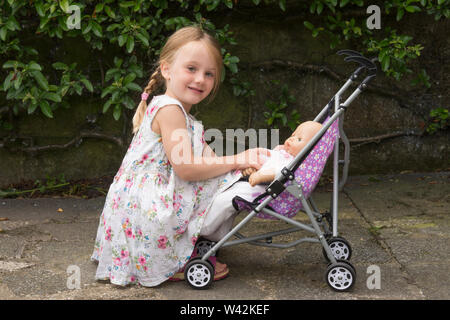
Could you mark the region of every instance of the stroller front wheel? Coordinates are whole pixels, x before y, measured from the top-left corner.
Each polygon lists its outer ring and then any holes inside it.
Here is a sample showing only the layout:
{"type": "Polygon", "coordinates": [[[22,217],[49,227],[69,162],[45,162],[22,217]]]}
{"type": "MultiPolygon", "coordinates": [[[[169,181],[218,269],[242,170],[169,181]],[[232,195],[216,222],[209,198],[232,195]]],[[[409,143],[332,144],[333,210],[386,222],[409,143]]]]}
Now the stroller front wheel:
{"type": "Polygon", "coordinates": [[[356,277],[355,269],[349,262],[345,261],[338,261],[337,263],[329,265],[326,272],[326,279],[327,283],[333,290],[341,292],[350,290],[353,287],[356,277]]]}

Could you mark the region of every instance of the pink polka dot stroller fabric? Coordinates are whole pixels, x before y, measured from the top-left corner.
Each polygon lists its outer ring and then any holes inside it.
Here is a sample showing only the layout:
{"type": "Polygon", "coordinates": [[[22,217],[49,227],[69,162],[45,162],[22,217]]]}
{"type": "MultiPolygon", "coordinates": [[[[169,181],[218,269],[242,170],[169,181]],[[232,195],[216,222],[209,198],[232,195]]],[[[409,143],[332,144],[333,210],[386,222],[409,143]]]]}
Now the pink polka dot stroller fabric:
{"type": "MultiPolygon", "coordinates": [[[[295,172],[295,179],[296,183],[302,186],[303,193],[306,198],[310,196],[319,181],[325,167],[328,158],[334,149],[334,143],[339,135],[338,120],[337,118],[332,125],[328,129],[319,141],[318,141],[309,154],[295,172]]],[[[289,192],[285,190],[275,199],[270,202],[268,207],[272,209],[276,212],[284,216],[291,218],[297,214],[302,208],[302,203],[289,192]]],[[[237,196],[233,200],[235,206],[240,210],[252,210],[252,204],[244,199],[237,196]]],[[[263,212],[259,212],[256,216],[260,218],[267,219],[277,220],[277,218],[263,212]]],[[[267,196],[257,200],[261,203],[267,196]]],[[[329,117],[323,122],[326,123],[329,117]]],[[[292,182],[287,182],[287,185],[292,182]]]]}

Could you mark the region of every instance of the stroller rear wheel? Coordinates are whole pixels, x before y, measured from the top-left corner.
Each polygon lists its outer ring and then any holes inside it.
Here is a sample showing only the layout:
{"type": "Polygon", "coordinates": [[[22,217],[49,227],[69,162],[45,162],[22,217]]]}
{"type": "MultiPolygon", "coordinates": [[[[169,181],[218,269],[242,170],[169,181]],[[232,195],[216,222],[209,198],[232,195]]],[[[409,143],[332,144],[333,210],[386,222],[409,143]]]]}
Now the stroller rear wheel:
{"type": "MultiPolygon", "coordinates": [[[[333,237],[329,239],[328,238],[327,242],[333,255],[334,255],[335,259],[340,260],[345,260],[349,261],[351,257],[352,253],[352,249],[348,241],[345,239],[341,237],[333,237]]],[[[323,250],[323,254],[325,258],[328,262],[330,261],[324,248],[323,250]]]]}
{"type": "MultiPolygon", "coordinates": [[[[201,257],[203,257],[215,244],[216,243],[206,239],[199,239],[195,245],[196,251],[197,249],[197,254],[201,257]]],[[[218,251],[215,253],[211,255],[213,256],[217,256],[218,251]]]]}
{"type": "Polygon", "coordinates": [[[356,278],[356,273],[354,268],[349,262],[345,261],[339,261],[334,264],[330,264],[327,269],[326,274],[326,282],[333,290],[338,291],[346,291],[350,290],[353,286],[356,278]]]}

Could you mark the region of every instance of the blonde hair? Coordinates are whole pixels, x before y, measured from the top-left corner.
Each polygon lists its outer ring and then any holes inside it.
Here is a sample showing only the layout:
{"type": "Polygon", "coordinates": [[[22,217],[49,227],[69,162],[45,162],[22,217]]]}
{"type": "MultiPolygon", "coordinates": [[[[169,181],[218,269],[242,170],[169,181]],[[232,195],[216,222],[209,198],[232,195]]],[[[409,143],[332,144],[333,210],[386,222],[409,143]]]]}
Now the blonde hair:
{"type": "MultiPolygon", "coordinates": [[[[223,64],[220,46],[217,40],[199,27],[195,26],[188,26],[180,29],[170,36],[161,51],[156,70],[152,74],[148,83],[144,90],[144,92],[150,95],[159,87],[165,85],[165,80],[162,76],[160,66],[163,61],[169,64],[173,62],[177,51],[186,44],[192,41],[201,41],[205,43],[210,51],[216,64],[216,75],[214,79],[214,85],[210,95],[210,101],[215,97],[221,80],[223,64]]],[[[147,102],[142,99],[137,108],[133,120],[133,133],[137,132],[142,122],[147,106],[147,102]]]]}

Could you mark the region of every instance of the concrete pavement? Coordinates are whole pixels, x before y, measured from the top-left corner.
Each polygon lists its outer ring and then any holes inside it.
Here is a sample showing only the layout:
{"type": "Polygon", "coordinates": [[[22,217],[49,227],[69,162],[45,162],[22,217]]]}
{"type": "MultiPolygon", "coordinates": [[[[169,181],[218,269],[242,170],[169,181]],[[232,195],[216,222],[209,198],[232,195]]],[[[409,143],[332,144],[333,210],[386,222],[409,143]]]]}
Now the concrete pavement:
{"type": "MultiPolygon", "coordinates": [[[[351,262],[356,267],[357,277],[355,285],[351,292],[338,293],[331,290],[324,281],[326,266],[319,244],[307,243],[288,249],[276,249],[245,245],[223,248],[220,253],[220,259],[230,267],[230,275],[227,279],[216,282],[206,291],[193,290],[184,282],[167,282],[155,288],[148,288],[139,286],[117,287],[107,282],[94,280],[96,264],[90,261],[94,239],[104,198],[83,199],[71,198],[0,199],[0,299],[145,299],[154,300],[187,299],[203,300],[210,299],[277,299],[450,299],[450,252],[448,243],[450,236],[450,172],[435,173],[359,176],[351,177],[339,198],[339,232],[354,247],[351,262]],[[374,281],[374,270],[379,272],[379,289],[374,281]],[[75,279],[80,279],[79,287],[75,279]]],[[[284,222],[255,219],[242,233],[260,233],[285,228],[284,222]]],[[[313,197],[321,210],[329,209],[330,193],[320,187],[313,197]]],[[[307,221],[305,215],[301,214],[296,217],[299,221],[307,221]]],[[[281,236],[282,241],[292,239],[294,235],[281,236]]]]}

